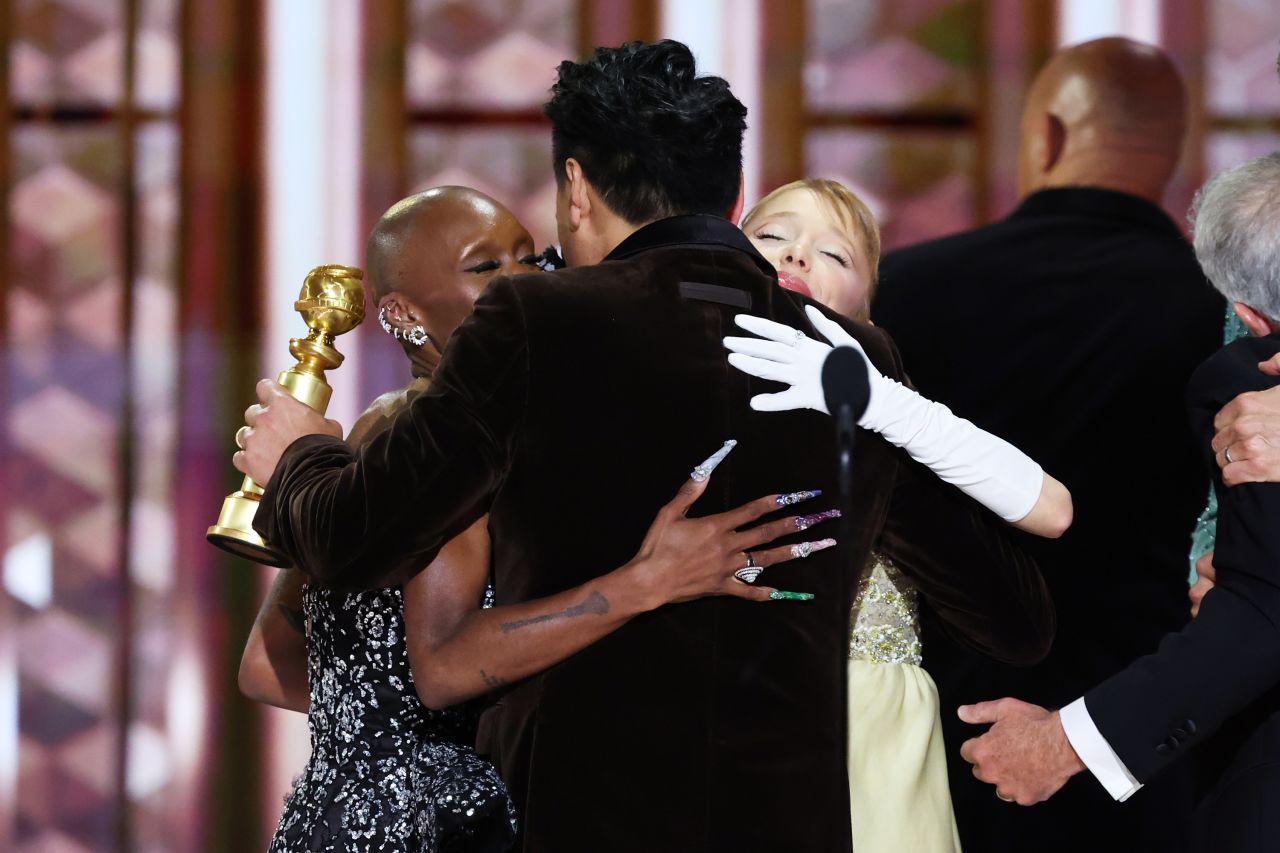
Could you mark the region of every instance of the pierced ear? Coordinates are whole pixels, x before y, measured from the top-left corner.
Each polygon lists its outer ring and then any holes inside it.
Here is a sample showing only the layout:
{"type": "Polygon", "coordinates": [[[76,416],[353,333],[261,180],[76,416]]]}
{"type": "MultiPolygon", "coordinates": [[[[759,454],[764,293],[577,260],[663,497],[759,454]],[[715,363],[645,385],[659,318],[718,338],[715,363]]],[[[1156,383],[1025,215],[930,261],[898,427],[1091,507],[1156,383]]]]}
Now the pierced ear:
{"type": "Polygon", "coordinates": [[[419,323],[419,313],[415,306],[401,294],[393,292],[385,295],[380,299],[378,305],[380,318],[384,319],[394,328],[404,329],[415,324],[419,323]]]}
{"type": "Polygon", "coordinates": [[[1236,302],[1232,306],[1236,314],[1249,331],[1255,336],[1264,337],[1274,333],[1277,329],[1275,325],[1262,314],[1244,303],[1236,302]]]}
{"type": "Polygon", "coordinates": [[[1057,116],[1051,113],[1046,113],[1045,120],[1045,145],[1043,153],[1042,172],[1050,172],[1060,161],[1064,152],[1067,133],[1065,123],[1057,116]]]}

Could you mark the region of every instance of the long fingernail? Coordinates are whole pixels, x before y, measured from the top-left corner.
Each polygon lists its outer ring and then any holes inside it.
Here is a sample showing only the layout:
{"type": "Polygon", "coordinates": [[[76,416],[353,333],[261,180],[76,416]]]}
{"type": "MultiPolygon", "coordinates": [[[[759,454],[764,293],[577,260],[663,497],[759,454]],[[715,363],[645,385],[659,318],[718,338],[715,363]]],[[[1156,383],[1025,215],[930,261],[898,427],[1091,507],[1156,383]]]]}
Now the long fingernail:
{"type": "Polygon", "coordinates": [[[815,498],[822,495],[822,490],[809,490],[780,495],[776,498],[776,504],[780,507],[784,507],[815,498]]]}
{"type": "Polygon", "coordinates": [[[795,592],[780,590],[771,591],[769,598],[776,601],[786,600],[793,601],[809,601],[814,599],[815,595],[811,593],[795,592]]]}
{"type": "Polygon", "coordinates": [[[807,558],[812,553],[830,548],[837,544],[835,539],[827,538],[818,541],[801,543],[791,546],[791,557],[801,559],[807,558]]]}
{"type": "Polygon", "coordinates": [[[808,515],[800,516],[795,519],[795,526],[798,531],[802,531],[822,522],[841,517],[842,515],[841,511],[837,509],[830,510],[808,515]]]}
{"type": "Polygon", "coordinates": [[[736,440],[727,440],[723,446],[705,461],[693,469],[690,476],[696,482],[704,482],[737,444],[736,440]]]}

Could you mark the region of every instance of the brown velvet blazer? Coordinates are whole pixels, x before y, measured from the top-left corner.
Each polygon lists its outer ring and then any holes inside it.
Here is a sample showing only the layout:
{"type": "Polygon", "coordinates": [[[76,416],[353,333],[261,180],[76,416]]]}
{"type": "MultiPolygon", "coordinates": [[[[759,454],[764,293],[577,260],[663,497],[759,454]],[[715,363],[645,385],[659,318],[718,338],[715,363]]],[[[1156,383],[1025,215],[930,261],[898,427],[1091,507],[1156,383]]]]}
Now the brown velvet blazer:
{"type": "MultiPolygon", "coordinates": [[[[837,495],[833,423],[816,412],[756,413],[747,404],[751,396],[777,387],[729,368],[721,338],[736,331],[732,316],[746,311],[813,332],[802,310],[806,301],[777,287],[775,272],[733,225],[716,217],[687,216],[658,221],[637,231],[599,265],[495,281],[451,341],[429,391],[415,399],[386,432],[355,453],[339,440],[311,435],[292,444],[275,471],[257,516],[257,529],[323,583],[367,588],[402,581],[428,563],[442,543],[488,511],[498,605],[550,595],[610,571],[631,559],[659,507],[671,498],[692,467],[732,437],[740,444],[716,472],[694,513],[716,513],[769,493],[823,489],[804,511],[830,508],[837,495]]],[[[710,598],[651,611],[573,657],[500,693],[482,718],[478,746],[496,762],[516,798],[525,852],[607,851],[844,853],[850,850],[846,755],[846,667],[850,607],[873,543],[901,568],[962,638],[1002,660],[1030,663],[1046,653],[1053,630],[1053,614],[1037,568],[1001,536],[1002,524],[875,435],[860,431],[856,445],[851,533],[839,546],[769,570],[769,584],[817,594],[809,603],[710,598]]],[[[902,377],[896,350],[883,331],[841,320],[884,374],[902,377]]]]}

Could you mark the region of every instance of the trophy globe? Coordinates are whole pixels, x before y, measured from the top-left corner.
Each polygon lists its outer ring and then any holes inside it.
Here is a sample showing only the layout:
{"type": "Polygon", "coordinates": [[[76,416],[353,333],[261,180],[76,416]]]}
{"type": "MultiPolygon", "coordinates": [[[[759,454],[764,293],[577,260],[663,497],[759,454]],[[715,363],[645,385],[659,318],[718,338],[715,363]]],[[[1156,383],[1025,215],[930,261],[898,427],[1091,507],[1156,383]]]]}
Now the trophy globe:
{"type": "MultiPolygon", "coordinates": [[[[280,374],[276,380],[292,396],[323,415],[333,392],[325,378],[325,371],[337,368],[345,358],[334,347],[334,339],[359,325],[365,317],[363,274],[360,269],[341,265],[326,265],[315,268],[307,275],[295,306],[309,330],[305,337],[291,339],[289,349],[298,362],[280,374]]],[[[211,543],[232,553],[262,564],[284,568],[292,564],[289,557],[263,540],[253,528],[253,520],[264,489],[246,476],[239,490],[226,498],[216,523],[207,530],[206,537],[211,543]]]]}

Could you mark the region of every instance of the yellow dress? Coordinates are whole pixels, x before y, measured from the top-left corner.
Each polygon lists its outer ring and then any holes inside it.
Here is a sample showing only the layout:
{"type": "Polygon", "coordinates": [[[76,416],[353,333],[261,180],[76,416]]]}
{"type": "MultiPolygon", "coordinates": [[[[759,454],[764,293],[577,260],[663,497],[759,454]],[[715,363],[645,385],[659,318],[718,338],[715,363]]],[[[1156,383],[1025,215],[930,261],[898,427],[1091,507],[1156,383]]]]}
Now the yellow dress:
{"type": "Polygon", "coordinates": [[[922,667],[916,592],[892,564],[874,554],[871,570],[862,579],[855,604],[856,618],[851,632],[848,671],[848,759],[853,849],[859,853],[957,853],[961,850],[949,792],[936,686],[922,667]]]}

